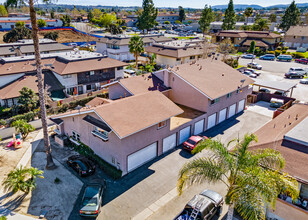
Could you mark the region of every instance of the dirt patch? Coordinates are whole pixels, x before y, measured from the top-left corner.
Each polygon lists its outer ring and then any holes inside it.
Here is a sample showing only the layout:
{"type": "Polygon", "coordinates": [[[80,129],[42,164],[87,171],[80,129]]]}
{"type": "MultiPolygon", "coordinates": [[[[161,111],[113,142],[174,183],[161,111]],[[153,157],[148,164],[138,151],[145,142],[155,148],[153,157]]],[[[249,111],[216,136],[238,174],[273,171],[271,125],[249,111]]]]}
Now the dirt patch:
{"type": "MultiPolygon", "coordinates": [[[[56,32],[60,33],[59,34],[59,38],[56,40],[60,43],[77,42],[83,41],[87,41],[87,37],[89,41],[95,41],[99,38],[91,37],[87,36],[70,30],[57,30],[56,32]]],[[[3,36],[8,32],[0,32],[0,43],[5,43],[3,40],[3,36]]],[[[49,31],[45,30],[47,31],[40,31],[39,34],[39,38],[44,38],[44,34],[49,31]]]]}

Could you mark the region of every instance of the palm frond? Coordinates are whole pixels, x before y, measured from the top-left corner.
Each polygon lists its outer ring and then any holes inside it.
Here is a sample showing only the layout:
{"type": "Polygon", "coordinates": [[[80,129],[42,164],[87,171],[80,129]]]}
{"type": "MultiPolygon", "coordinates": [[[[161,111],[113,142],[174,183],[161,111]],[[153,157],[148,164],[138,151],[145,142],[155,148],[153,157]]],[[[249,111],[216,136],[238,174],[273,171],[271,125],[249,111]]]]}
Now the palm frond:
{"type": "Polygon", "coordinates": [[[280,170],[284,168],[285,164],[285,160],[279,151],[277,151],[273,149],[263,149],[256,151],[253,155],[253,157],[256,161],[256,163],[265,167],[268,168],[280,170]]]}
{"type": "Polygon", "coordinates": [[[183,188],[187,185],[191,185],[195,183],[201,183],[206,181],[215,183],[221,181],[225,183],[226,184],[223,179],[224,175],[229,171],[215,160],[211,158],[198,158],[185,164],[179,172],[178,182],[177,187],[179,194],[181,194],[183,190],[183,188]]]}

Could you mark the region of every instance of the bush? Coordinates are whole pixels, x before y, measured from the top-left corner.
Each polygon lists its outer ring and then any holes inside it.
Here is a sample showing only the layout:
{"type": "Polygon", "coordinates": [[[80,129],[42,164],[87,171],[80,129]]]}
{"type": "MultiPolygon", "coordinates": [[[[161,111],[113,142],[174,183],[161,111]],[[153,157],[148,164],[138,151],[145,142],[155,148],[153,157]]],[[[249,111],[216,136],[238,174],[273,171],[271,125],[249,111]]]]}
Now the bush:
{"type": "Polygon", "coordinates": [[[7,117],[12,115],[12,108],[6,108],[0,107],[0,116],[2,116],[7,117]]]}
{"type": "Polygon", "coordinates": [[[282,50],[282,54],[286,54],[287,51],[286,50],[282,50]]]}
{"type": "Polygon", "coordinates": [[[128,28],[125,26],[120,27],[124,30],[126,30],[128,28]]]}
{"type": "Polygon", "coordinates": [[[59,35],[59,33],[55,31],[51,31],[53,32],[48,32],[44,34],[44,38],[50,39],[56,41],[58,39],[59,35]]]}
{"type": "Polygon", "coordinates": [[[73,146],[75,151],[84,156],[87,157],[95,162],[105,173],[114,179],[118,179],[122,177],[122,171],[113,166],[102,159],[100,156],[96,155],[92,149],[86,145],[82,143],[78,146],[70,142],[70,146],[71,144],[73,146]]]}
{"type": "Polygon", "coordinates": [[[275,54],[275,51],[267,51],[267,54],[275,54]]]}
{"type": "Polygon", "coordinates": [[[281,54],[281,50],[275,50],[275,53],[274,53],[276,57],[280,55],[281,54]]]}
{"type": "Polygon", "coordinates": [[[9,123],[12,124],[14,121],[19,120],[25,120],[27,122],[33,121],[34,120],[37,115],[38,117],[38,112],[36,112],[36,113],[31,111],[27,113],[14,116],[9,119],[9,123]]]}
{"type": "Polygon", "coordinates": [[[0,121],[0,125],[4,126],[8,124],[7,123],[5,120],[1,119],[0,121]]]}
{"type": "Polygon", "coordinates": [[[297,52],[293,53],[294,58],[305,58],[305,54],[300,52],[297,52]]]}
{"type": "Polygon", "coordinates": [[[288,47],[283,47],[282,50],[286,50],[286,51],[290,48],[288,47]]]}
{"type": "Polygon", "coordinates": [[[5,216],[0,216],[0,220],[7,220],[7,217],[5,216]]]}

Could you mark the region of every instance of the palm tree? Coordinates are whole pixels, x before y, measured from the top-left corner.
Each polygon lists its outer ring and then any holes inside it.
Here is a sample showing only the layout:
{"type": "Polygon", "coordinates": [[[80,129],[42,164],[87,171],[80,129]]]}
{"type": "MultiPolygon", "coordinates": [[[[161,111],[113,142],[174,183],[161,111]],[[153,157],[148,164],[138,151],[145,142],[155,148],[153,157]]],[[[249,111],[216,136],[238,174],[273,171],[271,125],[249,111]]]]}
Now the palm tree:
{"type": "Polygon", "coordinates": [[[249,7],[245,9],[244,14],[244,15],[247,19],[246,22],[247,20],[247,24],[248,22],[248,18],[251,17],[252,13],[253,15],[253,9],[250,7],[249,7]]]}
{"type": "Polygon", "coordinates": [[[261,18],[257,20],[256,25],[258,30],[261,31],[269,30],[269,21],[266,19],[261,18]]]}
{"type": "MultiPolygon", "coordinates": [[[[23,5],[27,4],[29,5],[30,15],[32,30],[32,35],[35,53],[36,68],[38,81],[38,87],[40,107],[41,119],[43,131],[45,149],[47,160],[46,169],[53,169],[56,167],[53,161],[51,153],[51,148],[49,139],[48,134],[48,129],[46,109],[45,101],[44,96],[44,85],[42,73],[42,65],[39,47],[38,28],[35,9],[34,8],[34,0],[6,0],[6,7],[16,7],[19,5],[23,5]]],[[[52,0],[43,0],[44,3],[50,2],[52,0]]]]}
{"type": "Polygon", "coordinates": [[[242,140],[237,139],[237,144],[235,148],[231,153],[227,150],[231,142],[226,146],[220,141],[209,139],[204,141],[194,149],[193,153],[199,152],[206,148],[212,152],[212,157],[198,158],[185,164],[181,169],[179,173],[178,184],[178,192],[181,194],[185,186],[207,181],[212,183],[223,182],[227,187],[227,193],[225,200],[229,206],[227,219],[231,220],[233,216],[234,207],[242,217],[250,220],[265,219],[265,206],[270,206],[274,207],[278,194],[284,191],[288,193],[294,200],[298,195],[298,188],[297,181],[285,174],[279,172],[284,168],[285,160],[278,151],[270,149],[255,151],[248,151],[248,147],[251,142],[258,140],[254,134],[246,134],[242,140]]]}
{"type": "Polygon", "coordinates": [[[3,186],[5,191],[9,191],[9,190],[15,193],[19,191],[24,191],[22,192],[28,193],[36,188],[36,179],[37,177],[42,178],[44,178],[42,174],[43,174],[43,171],[39,170],[36,168],[32,167],[28,168],[23,168],[22,166],[18,168],[17,168],[9,173],[6,178],[2,183],[3,186]]]}
{"type": "Polygon", "coordinates": [[[136,69],[138,69],[138,57],[140,54],[140,53],[144,52],[144,45],[143,40],[139,37],[141,36],[136,35],[132,37],[131,38],[129,42],[129,49],[130,53],[134,54],[136,65],[136,69]]]}

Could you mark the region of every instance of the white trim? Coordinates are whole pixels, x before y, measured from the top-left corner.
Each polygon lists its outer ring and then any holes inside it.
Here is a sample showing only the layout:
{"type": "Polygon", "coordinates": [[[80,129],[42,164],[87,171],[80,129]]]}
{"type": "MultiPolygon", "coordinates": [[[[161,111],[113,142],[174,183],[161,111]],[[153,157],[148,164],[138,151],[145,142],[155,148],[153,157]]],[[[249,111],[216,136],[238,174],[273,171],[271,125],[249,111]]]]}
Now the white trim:
{"type": "Polygon", "coordinates": [[[95,112],[97,116],[106,124],[110,127],[112,131],[116,134],[119,139],[121,139],[121,138],[115,131],[103,118],[94,110],[94,114],[95,112]]]}
{"type": "Polygon", "coordinates": [[[89,113],[94,112],[94,110],[88,110],[90,111],[86,111],[75,113],[64,115],[60,116],[62,115],[55,117],[49,117],[55,119],[68,117],[71,116],[79,115],[89,113]]]}
{"type": "Polygon", "coordinates": [[[117,82],[125,89],[132,95],[135,95],[130,91],[129,91],[121,82],[117,82]]]}

